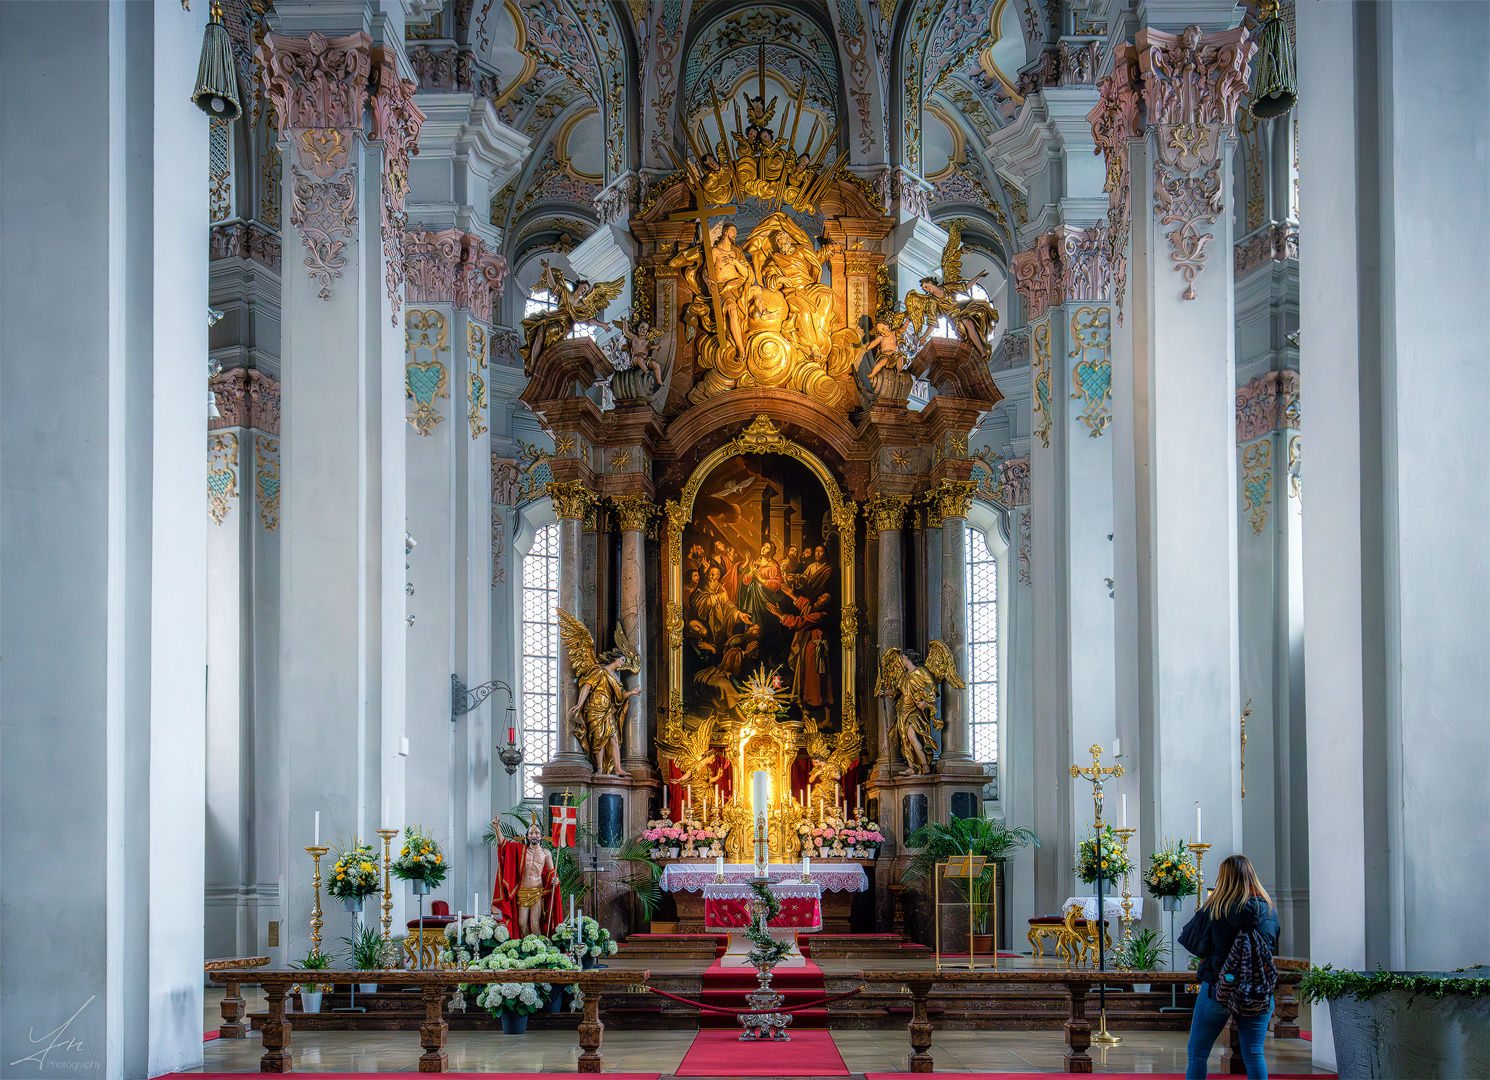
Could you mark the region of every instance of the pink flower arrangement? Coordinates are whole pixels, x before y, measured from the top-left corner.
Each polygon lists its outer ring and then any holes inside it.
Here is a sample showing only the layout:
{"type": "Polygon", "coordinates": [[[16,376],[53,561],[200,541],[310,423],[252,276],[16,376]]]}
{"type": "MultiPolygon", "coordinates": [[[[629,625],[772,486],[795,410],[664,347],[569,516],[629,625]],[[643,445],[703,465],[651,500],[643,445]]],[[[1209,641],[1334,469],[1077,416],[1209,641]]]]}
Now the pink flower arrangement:
{"type": "Polygon", "coordinates": [[[641,834],[641,839],[651,842],[681,841],[685,836],[685,829],[674,826],[672,827],[656,827],[648,829],[641,834]]]}

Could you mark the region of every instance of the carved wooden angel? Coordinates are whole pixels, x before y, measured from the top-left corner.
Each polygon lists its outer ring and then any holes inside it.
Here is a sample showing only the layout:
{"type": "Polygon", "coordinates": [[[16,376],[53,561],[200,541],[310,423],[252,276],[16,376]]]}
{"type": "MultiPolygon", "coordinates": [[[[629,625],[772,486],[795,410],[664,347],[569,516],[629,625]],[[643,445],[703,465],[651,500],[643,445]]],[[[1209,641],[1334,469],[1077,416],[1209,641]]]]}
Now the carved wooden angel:
{"type": "Polygon", "coordinates": [[[624,276],[611,281],[593,284],[584,279],[577,280],[572,289],[566,284],[562,271],[543,260],[541,276],[535,286],[547,289],[556,306],[523,319],[525,373],[531,376],[535,372],[543,352],[568,336],[579,323],[604,327],[598,318],[620,294],[625,281],[624,276]]]}
{"type": "Polygon", "coordinates": [[[726,767],[714,764],[715,755],[712,746],[717,717],[711,716],[691,730],[677,717],[669,713],[663,713],[660,718],[657,739],[662,755],[670,756],[678,774],[669,778],[665,760],[660,760],[665,782],[675,783],[691,793],[692,803],[702,808],[706,796],[713,793],[715,783],[723,776],[726,767]]]}
{"type": "Polygon", "coordinates": [[[812,785],[825,784],[839,785],[844,775],[861,758],[861,737],[855,712],[850,711],[844,716],[842,728],[831,744],[826,736],[818,731],[812,716],[807,716],[807,751],[813,762],[807,782],[812,785]]]}
{"type": "Polygon", "coordinates": [[[640,692],[640,686],[625,690],[620,673],[640,673],[639,656],[621,626],[617,625],[614,636],[616,648],[600,656],[596,655],[594,641],[587,628],[568,611],[558,608],[561,640],[578,684],[578,694],[569,714],[577,738],[598,775],[622,776],[620,733],[627,700],[640,692]]]}
{"type": "Polygon", "coordinates": [[[940,639],[929,642],[927,659],[922,665],[919,655],[912,650],[888,649],[883,653],[876,695],[896,697],[896,715],[890,735],[899,741],[902,754],[914,773],[930,773],[935,751],[932,730],[942,730],[943,722],[935,707],[940,685],[944,680],[960,690],[966,685],[957,672],[950,649],[940,639]]]}
{"type": "Polygon", "coordinates": [[[913,290],[905,295],[906,316],[919,337],[944,316],[950,321],[958,338],[970,346],[975,358],[986,364],[989,358],[989,336],[998,325],[999,315],[988,301],[976,298],[958,299],[959,295],[969,295],[972,286],[987,273],[983,271],[968,280],[961,279],[962,247],[959,222],[954,221],[948,225],[948,241],[944,248],[941,261],[942,275],[941,282],[929,275],[920,280],[921,292],[913,290]]]}

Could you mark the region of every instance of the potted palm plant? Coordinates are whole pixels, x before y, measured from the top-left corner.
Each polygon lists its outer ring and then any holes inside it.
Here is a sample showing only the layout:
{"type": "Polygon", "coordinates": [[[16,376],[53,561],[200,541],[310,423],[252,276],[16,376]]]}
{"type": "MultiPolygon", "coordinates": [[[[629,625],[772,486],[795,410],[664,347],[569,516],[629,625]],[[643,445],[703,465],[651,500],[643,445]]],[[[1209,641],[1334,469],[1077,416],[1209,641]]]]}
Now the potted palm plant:
{"type": "MultiPolygon", "coordinates": [[[[1121,943],[1114,956],[1114,963],[1119,969],[1137,971],[1150,971],[1161,970],[1160,965],[1166,963],[1171,950],[1166,940],[1158,930],[1151,928],[1143,928],[1133,933],[1131,937],[1121,943]]],[[[1147,993],[1152,985],[1148,983],[1134,983],[1134,992],[1147,993]]]]}
{"type": "Polygon", "coordinates": [[[936,866],[951,856],[983,856],[986,860],[982,874],[975,879],[950,879],[962,899],[972,907],[973,952],[991,953],[995,949],[993,928],[987,898],[995,887],[997,865],[1013,857],[1018,850],[1039,842],[1033,831],[1026,827],[1010,827],[1003,822],[983,817],[953,818],[946,824],[930,822],[914,832],[907,840],[907,848],[918,849],[906,867],[902,879],[905,884],[913,885],[930,881],[936,872],[936,866]]]}
{"type": "MultiPolygon", "coordinates": [[[[306,1013],[319,1013],[321,1009],[322,996],[326,986],[315,982],[297,984],[301,1001],[302,1011],[306,1013]]],[[[301,960],[291,961],[292,968],[311,972],[325,970],[331,967],[334,955],[314,951],[301,960]]]]}
{"type": "MultiPolygon", "coordinates": [[[[390,965],[391,944],[383,939],[379,928],[374,924],[362,924],[355,928],[352,936],[340,939],[346,948],[353,967],[359,971],[374,971],[387,969],[390,965]]],[[[359,983],[359,991],[363,993],[377,993],[378,983],[359,983]]]]}

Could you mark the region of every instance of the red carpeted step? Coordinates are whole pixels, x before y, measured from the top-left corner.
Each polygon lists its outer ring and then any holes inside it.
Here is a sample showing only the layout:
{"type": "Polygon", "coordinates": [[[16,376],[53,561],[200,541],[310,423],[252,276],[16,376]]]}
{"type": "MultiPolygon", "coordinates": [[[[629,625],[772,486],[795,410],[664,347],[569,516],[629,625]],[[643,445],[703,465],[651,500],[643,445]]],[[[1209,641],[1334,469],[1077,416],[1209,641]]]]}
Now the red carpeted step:
{"type": "MultiPolygon", "coordinates": [[[[704,973],[699,1001],[722,1009],[741,1010],[750,1008],[745,995],[760,988],[754,969],[746,967],[724,967],[717,961],[704,973]]],[[[803,1005],[827,996],[821,970],[809,961],[805,966],[778,968],[773,971],[772,988],[783,994],[785,1008],[803,1005]]],[[[792,1029],[820,1029],[827,1027],[827,1011],[824,1006],[793,1013],[792,1029]]],[[[738,1021],[733,1013],[719,1013],[702,1011],[699,1024],[704,1029],[732,1028],[738,1030],[738,1021]]]]}
{"type": "Polygon", "coordinates": [[[818,1030],[793,1031],[789,1042],[740,1042],[735,1031],[705,1030],[699,1032],[677,1070],[676,1076],[739,1077],[823,1076],[848,1076],[848,1071],[829,1032],[818,1030]]]}

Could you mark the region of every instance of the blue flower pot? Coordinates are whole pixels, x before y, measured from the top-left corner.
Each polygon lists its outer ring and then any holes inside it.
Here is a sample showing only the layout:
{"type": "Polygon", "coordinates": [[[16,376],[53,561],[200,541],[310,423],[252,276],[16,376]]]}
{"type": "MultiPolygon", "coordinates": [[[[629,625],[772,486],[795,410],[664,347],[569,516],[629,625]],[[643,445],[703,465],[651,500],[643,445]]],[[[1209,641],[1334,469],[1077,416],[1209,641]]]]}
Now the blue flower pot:
{"type": "Polygon", "coordinates": [[[550,995],[544,1011],[550,1013],[558,1013],[562,1010],[563,987],[559,985],[552,986],[550,995]]]}
{"type": "Polygon", "coordinates": [[[528,1014],[504,1008],[500,1013],[504,1035],[522,1035],[526,1033],[528,1021],[528,1014]]]}
{"type": "Polygon", "coordinates": [[[582,959],[582,969],[590,969],[595,965],[596,959],[592,952],[587,952],[582,959]]]}

